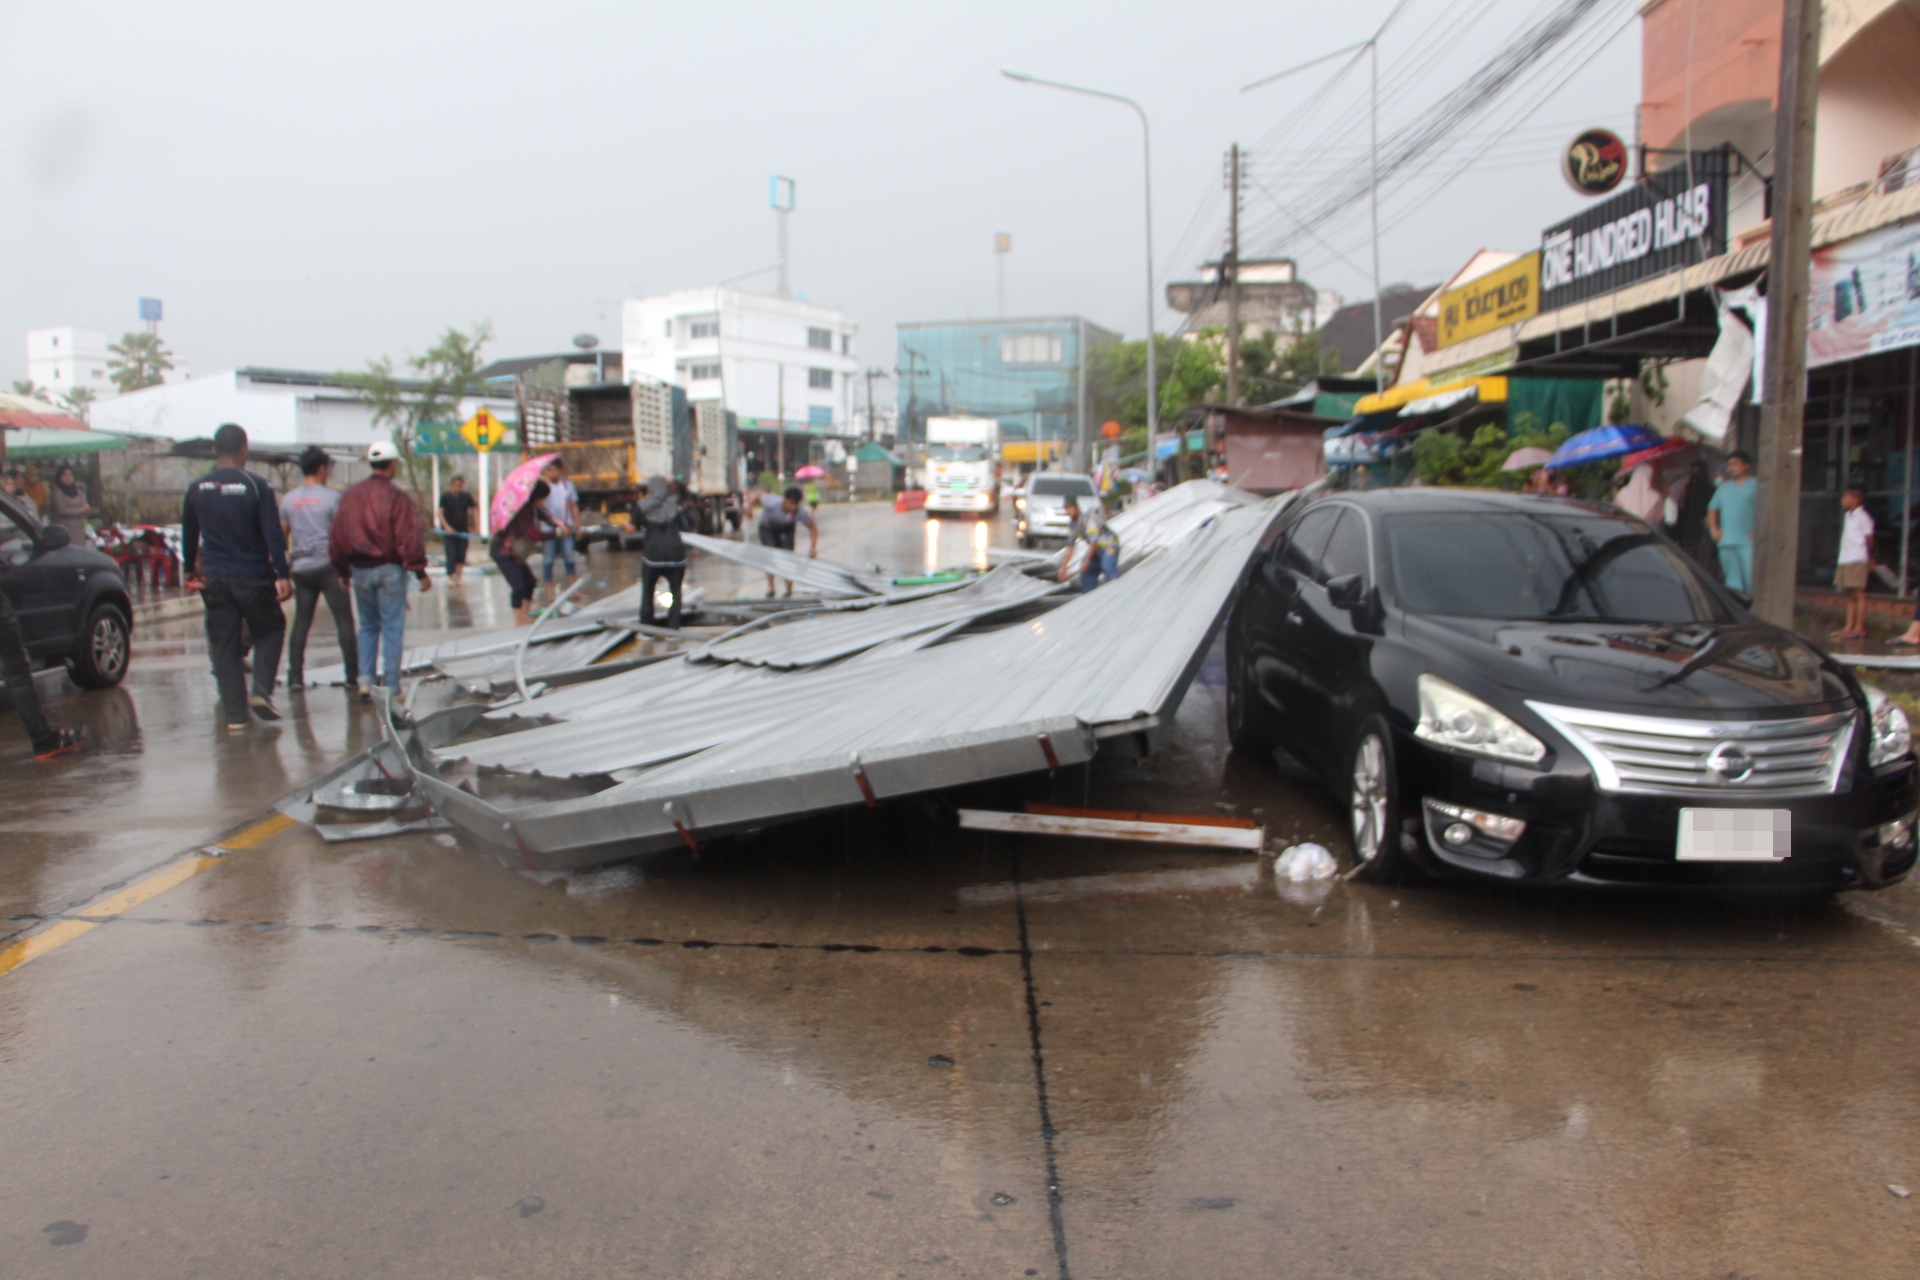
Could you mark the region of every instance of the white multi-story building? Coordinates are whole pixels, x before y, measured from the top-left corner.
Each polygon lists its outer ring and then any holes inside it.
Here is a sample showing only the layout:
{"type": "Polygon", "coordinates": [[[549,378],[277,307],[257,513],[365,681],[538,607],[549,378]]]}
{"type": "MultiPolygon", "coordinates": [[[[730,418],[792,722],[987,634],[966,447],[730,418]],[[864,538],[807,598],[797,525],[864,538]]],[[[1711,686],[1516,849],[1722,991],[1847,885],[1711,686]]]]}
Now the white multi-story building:
{"type": "Polygon", "coordinates": [[[73,327],[29,330],[26,336],[28,377],[37,386],[57,395],[64,395],[78,388],[90,390],[98,397],[114,395],[115,388],[108,374],[108,345],[105,331],[73,327]]]}
{"type": "Polygon", "coordinates": [[[646,377],[683,386],[692,402],[720,402],[738,416],[741,433],[772,433],[783,420],[788,434],[847,437],[858,433],[854,417],[854,383],[859,370],[857,326],[839,308],[722,287],[709,287],[626,301],[623,310],[623,359],[626,378],[646,377]]]}

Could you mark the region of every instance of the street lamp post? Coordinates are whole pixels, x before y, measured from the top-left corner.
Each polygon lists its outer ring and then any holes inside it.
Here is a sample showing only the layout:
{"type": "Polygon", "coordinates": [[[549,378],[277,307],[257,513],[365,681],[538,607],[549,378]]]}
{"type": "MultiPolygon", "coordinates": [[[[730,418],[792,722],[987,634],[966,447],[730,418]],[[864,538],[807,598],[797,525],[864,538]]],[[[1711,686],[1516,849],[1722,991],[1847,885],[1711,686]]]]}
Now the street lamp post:
{"type": "Polygon", "coordinates": [[[1384,388],[1384,358],[1380,349],[1384,338],[1381,297],[1380,238],[1378,210],[1379,176],[1378,145],[1378,47],[1380,39],[1405,7],[1406,0],[1400,0],[1371,37],[1261,79],[1243,87],[1243,93],[1289,77],[1347,54],[1367,53],[1370,60],[1369,161],[1369,194],[1372,248],[1374,347],[1376,393],[1384,388]]]}
{"type": "Polygon", "coordinates": [[[1153,466],[1158,443],[1159,419],[1154,321],[1155,312],[1154,268],[1152,242],[1152,218],[1150,130],[1146,113],[1134,100],[1117,94],[1043,79],[1004,69],[1002,75],[1017,82],[1044,86],[1120,103],[1131,108],[1138,116],[1142,126],[1145,203],[1146,269],[1147,399],[1149,443],[1149,468],[1153,466]]]}

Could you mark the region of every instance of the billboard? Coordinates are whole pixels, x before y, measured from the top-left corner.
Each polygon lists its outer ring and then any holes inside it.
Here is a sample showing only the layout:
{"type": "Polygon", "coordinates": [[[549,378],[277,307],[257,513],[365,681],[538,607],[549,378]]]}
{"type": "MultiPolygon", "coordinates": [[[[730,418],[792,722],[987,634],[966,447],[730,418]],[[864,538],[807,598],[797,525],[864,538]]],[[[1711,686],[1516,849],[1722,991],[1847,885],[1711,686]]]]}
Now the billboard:
{"type": "Polygon", "coordinates": [[[1726,147],[1692,154],[1692,162],[1670,167],[1571,218],[1543,231],[1541,253],[1540,310],[1548,311],[1607,293],[1726,252],[1726,193],[1733,155],[1726,147]]]}
{"type": "Polygon", "coordinates": [[[1810,368],[1892,349],[1920,346],[1920,221],[1890,227],[1815,251],[1811,259],[1808,327],[1808,361],[1810,368]]]}
{"type": "Polygon", "coordinates": [[[1537,314],[1539,308],[1540,254],[1531,252],[1513,262],[1482,275],[1440,296],[1437,347],[1441,349],[1537,314]]]}

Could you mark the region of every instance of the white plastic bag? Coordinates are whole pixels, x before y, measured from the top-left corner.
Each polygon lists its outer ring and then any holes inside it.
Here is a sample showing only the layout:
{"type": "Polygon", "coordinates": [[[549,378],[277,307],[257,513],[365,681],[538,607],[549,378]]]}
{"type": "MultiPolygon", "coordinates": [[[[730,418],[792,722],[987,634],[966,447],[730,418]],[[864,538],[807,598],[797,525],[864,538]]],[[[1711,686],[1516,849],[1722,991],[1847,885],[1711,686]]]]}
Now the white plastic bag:
{"type": "Polygon", "coordinates": [[[1274,866],[1276,879],[1297,883],[1332,879],[1337,873],[1338,869],[1334,856],[1324,847],[1316,843],[1302,843],[1290,847],[1277,856],[1274,866]]]}

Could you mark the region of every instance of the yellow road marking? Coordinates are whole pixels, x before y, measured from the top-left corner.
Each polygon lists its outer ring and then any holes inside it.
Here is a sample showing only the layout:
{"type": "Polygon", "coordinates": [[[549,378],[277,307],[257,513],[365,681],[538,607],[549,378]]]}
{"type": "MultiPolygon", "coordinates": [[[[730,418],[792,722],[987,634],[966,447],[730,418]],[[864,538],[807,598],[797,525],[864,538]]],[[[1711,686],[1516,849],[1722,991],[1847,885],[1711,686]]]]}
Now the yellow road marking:
{"type": "MultiPolygon", "coordinates": [[[[220,859],[198,851],[181,856],[100,900],[71,913],[81,918],[64,918],[0,951],[0,977],[92,931],[107,919],[117,917],[178,886],[219,863],[220,859]]],[[[250,849],[295,824],[292,819],[277,813],[212,846],[227,851],[250,849]]]]}

